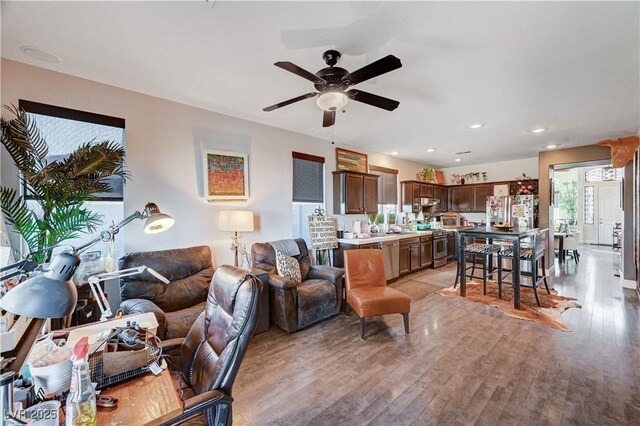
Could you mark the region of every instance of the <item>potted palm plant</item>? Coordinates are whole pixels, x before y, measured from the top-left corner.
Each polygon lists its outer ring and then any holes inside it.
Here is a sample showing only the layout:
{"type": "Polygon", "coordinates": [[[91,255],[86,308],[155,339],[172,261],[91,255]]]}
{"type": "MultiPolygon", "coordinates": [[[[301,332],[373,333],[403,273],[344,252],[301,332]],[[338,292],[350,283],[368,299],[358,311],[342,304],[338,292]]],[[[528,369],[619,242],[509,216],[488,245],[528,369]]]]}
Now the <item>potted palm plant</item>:
{"type": "Polygon", "coordinates": [[[39,263],[50,261],[51,251],[46,249],[65,240],[78,237],[80,232],[93,232],[101,222],[101,216],[83,206],[84,202],[96,199],[95,194],[114,191],[108,179],[115,176],[125,179],[129,175],[124,167],[125,149],[112,141],[90,141],[80,146],[63,160],[47,161],[48,146],[29,114],[13,105],[4,107],[16,118],[8,120],[4,118],[0,119],[1,141],[20,173],[20,179],[24,189],[23,194],[14,188],[0,186],[0,202],[5,221],[24,238],[30,252],[36,252],[33,257],[39,263]],[[35,202],[28,205],[27,196],[35,202]]]}

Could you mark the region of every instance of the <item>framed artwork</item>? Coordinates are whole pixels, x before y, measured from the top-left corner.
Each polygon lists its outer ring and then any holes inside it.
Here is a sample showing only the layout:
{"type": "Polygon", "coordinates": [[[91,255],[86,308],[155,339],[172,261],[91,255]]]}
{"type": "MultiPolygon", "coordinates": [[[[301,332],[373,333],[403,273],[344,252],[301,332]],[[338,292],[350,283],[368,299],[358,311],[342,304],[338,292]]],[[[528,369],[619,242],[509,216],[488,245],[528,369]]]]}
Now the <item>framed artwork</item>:
{"type": "Polygon", "coordinates": [[[493,187],[493,195],[496,196],[506,196],[510,195],[509,190],[509,184],[494,184],[493,187]]]}
{"type": "Polygon", "coordinates": [[[248,165],[248,155],[244,153],[210,150],[203,150],[204,191],[205,199],[211,201],[247,200],[249,196],[248,165]]]}
{"type": "Polygon", "coordinates": [[[340,148],[336,148],[336,169],[339,171],[343,170],[359,172],[368,173],[368,162],[367,155],[363,153],[360,153],[340,148]]]}

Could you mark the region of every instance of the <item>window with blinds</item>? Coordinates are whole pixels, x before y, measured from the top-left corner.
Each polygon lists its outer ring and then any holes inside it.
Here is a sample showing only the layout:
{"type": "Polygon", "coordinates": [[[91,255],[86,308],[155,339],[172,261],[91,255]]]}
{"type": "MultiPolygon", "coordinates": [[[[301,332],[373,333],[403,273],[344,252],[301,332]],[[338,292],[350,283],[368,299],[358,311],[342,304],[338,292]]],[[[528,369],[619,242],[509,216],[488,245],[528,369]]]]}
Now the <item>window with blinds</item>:
{"type": "Polygon", "coordinates": [[[378,204],[387,205],[397,205],[398,199],[398,170],[372,165],[369,166],[370,173],[380,176],[378,180],[378,204]]]}
{"type": "Polygon", "coordinates": [[[296,152],[293,152],[293,195],[292,202],[317,203],[324,203],[324,158],[296,152]]]}

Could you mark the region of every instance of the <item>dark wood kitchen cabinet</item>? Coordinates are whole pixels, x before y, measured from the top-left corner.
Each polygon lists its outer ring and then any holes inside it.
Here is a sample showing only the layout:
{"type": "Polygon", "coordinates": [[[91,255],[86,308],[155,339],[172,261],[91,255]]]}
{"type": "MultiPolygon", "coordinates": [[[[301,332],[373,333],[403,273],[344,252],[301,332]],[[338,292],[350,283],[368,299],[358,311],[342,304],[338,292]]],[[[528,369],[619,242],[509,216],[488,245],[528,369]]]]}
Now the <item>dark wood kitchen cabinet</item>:
{"type": "Polygon", "coordinates": [[[377,212],[378,208],[378,180],[379,176],[370,174],[346,171],[337,171],[333,172],[334,214],[364,214],[368,212],[373,213],[377,212]]]}
{"type": "Polygon", "coordinates": [[[409,213],[419,213],[421,210],[421,198],[435,198],[441,201],[437,210],[446,210],[447,206],[446,201],[442,202],[444,197],[446,199],[447,188],[443,186],[417,181],[401,181],[402,205],[402,211],[409,213]]]}
{"type": "Polygon", "coordinates": [[[414,238],[400,239],[399,252],[400,252],[399,263],[400,275],[402,275],[421,269],[420,260],[420,237],[414,238]]]}
{"type": "Polygon", "coordinates": [[[472,188],[467,186],[461,186],[459,187],[450,187],[448,191],[449,205],[449,210],[456,212],[467,212],[471,211],[472,203],[472,188]]]}
{"type": "Polygon", "coordinates": [[[423,268],[431,266],[433,263],[433,256],[432,252],[433,246],[433,240],[432,236],[424,236],[420,238],[420,267],[423,268]]]}
{"type": "Polygon", "coordinates": [[[471,211],[478,212],[486,212],[486,203],[487,197],[493,195],[493,184],[485,184],[481,185],[473,185],[473,203],[471,211]]]}

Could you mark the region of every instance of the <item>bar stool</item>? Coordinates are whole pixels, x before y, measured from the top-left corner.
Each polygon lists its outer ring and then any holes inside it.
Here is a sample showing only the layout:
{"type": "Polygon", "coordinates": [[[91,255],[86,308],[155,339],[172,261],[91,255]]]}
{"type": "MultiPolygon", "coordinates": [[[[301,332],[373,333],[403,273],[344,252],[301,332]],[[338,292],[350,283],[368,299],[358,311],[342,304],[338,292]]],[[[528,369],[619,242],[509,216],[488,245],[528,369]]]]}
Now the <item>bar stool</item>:
{"type": "MultiPolygon", "coordinates": [[[[531,285],[526,285],[520,284],[521,287],[528,287],[533,288],[534,293],[537,304],[541,306],[537,292],[537,288],[540,282],[544,282],[547,293],[551,294],[548,286],[545,267],[546,239],[546,230],[541,230],[533,238],[532,247],[524,247],[520,248],[519,261],[531,262],[531,272],[521,272],[521,275],[531,276],[531,285]],[[540,260],[542,260],[542,275],[541,278],[538,274],[540,260]]],[[[514,284],[503,279],[513,273],[511,269],[505,270],[508,272],[503,275],[503,259],[509,259],[514,262],[514,253],[512,247],[498,252],[498,276],[499,298],[502,296],[502,284],[514,285],[514,284]]]]}
{"type": "MultiPolygon", "coordinates": [[[[470,242],[465,247],[465,256],[470,256],[471,260],[471,266],[467,266],[465,273],[471,269],[471,274],[465,275],[470,278],[478,278],[483,280],[483,291],[486,296],[486,286],[487,278],[492,278],[497,271],[494,270],[490,260],[492,255],[498,254],[502,246],[495,244],[490,244],[478,242],[470,242]],[[478,256],[482,256],[482,276],[475,276],[475,271],[477,263],[476,260],[478,256]]],[[[455,289],[460,277],[460,268],[461,262],[458,261],[457,271],[454,286],[455,289]]]]}

